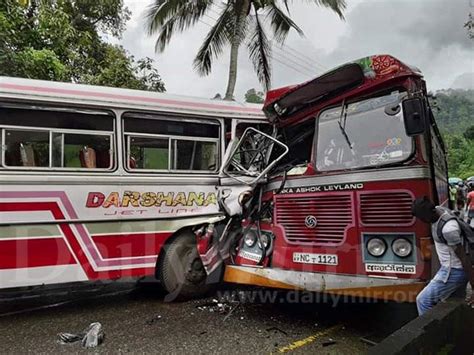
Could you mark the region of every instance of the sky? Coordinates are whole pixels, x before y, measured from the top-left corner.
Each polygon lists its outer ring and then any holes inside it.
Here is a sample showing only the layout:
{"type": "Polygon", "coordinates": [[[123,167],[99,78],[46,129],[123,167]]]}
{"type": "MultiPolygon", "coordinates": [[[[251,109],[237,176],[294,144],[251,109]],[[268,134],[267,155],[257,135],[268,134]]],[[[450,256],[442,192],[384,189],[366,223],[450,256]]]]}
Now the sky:
{"type": "MultiPolygon", "coordinates": [[[[294,32],[289,35],[283,47],[273,45],[272,76],[272,88],[303,82],[341,64],[372,54],[391,54],[404,62],[419,67],[424,74],[430,91],[457,86],[474,86],[474,40],[469,39],[464,25],[470,12],[474,13],[474,0],[348,0],[344,21],[328,9],[314,5],[311,1],[294,1],[290,2],[291,17],[304,32],[303,38],[294,32]]],[[[214,9],[193,28],[175,35],[163,53],[157,53],[154,48],[156,36],[148,36],[144,28],[144,11],[153,0],[124,0],[125,5],[131,10],[132,16],[121,39],[107,38],[110,42],[119,43],[137,58],[148,56],[153,59],[169,93],[206,97],[213,97],[216,93],[225,94],[229,61],[229,52],[225,50],[220,58],[213,63],[212,73],[205,77],[199,76],[193,69],[193,60],[202,42],[218,14],[218,8],[214,9]]],[[[241,101],[249,88],[261,89],[246,49],[242,48],[239,57],[238,73],[235,98],[241,101]]]]}

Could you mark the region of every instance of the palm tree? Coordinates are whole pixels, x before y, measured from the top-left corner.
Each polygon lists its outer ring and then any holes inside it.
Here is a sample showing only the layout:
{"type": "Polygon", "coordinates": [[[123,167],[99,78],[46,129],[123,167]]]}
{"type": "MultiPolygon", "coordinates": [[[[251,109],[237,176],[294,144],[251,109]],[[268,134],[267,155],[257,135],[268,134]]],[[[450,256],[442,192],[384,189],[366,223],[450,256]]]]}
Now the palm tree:
{"type": "MultiPolygon", "coordinates": [[[[211,11],[219,10],[219,16],[208,33],[194,60],[194,68],[200,75],[208,75],[211,71],[212,61],[221,55],[225,46],[230,45],[230,59],[229,74],[225,100],[232,100],[237,76],[237,60],[240,46],[245,43],[248,49],[250,59],[257,74],[259,80],[266,89],[270,87],[271,77],[270,63],[271,53],[271,40],[267,32],[269,27],[274,40],[279,43],[283,44],[290,30],[294,29],[302,36],[302,31],[289,16],[289,0],[228,0],[224,1],[206,0],[155,0],[146,11],[146,25],[149,36],[158,33],[155,50],[160,52],[164,50],[175,32],[181,32],[193,26],[201,19],[211,11]]],[[[343,20],[343,11],[346,5],[344,0],[309,0],[317,5],[326,7],[336,12],[343,20]]]]}

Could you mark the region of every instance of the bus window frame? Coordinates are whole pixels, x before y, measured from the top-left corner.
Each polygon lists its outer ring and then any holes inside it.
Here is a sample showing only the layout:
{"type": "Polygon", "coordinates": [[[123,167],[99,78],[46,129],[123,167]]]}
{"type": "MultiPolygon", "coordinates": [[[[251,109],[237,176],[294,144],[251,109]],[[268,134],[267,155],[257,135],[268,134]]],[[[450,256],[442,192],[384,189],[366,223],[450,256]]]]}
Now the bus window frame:
{"type": "Polygon", "coordinates": [[[275,125],[270,123],[267,121],[258,121],[246,119],[232,119],[231,124],[231,140],[236,138],[237,129],[238,125],[243,124],[252,124],[255,126],[261,125],[265,125],[275,127],[275,125]]]}
{"type": "Polygon", "coordinates": [[[223,132],[223,118],[211,118],[209,117],[195,118],[188,116],[176,114],[167,114],[162,112],[150,113],[152,112],[123,111],[120,116],[121,122],[121,134],[122,146],[127,148],[122,150],[123,162],[123,168],[127,173],[143,175],[150,174],[156,174],[181,175],[185,174],[200,175],[211,175],[215,176],[219,174],[221,164],[223,157],[222,147],[225,142],[222,142],[223,132]],[[217,157],[215,170],[195,170],[171,169],[172,163],[172,145],[173,141],[182,140],[209,142],[217,143],[216,149],[217,157]],[[191,136],[168,135],[148,133],[126,132],[124,121],[126,119],[136,119],[141,119],[156,120],[161,121],[163,120],[182,123],[190,122],[195,123],[206,123],[218,126],[218,138],[211,138],[191,136]],[[136,137],[164,138],[168,139],[169,144],[168,161],[168,169],[131,169],[129,165],[130,163],[130,137],[136,137]]]}
{"type": "Polygon", "coordinates": [[[18,103],[0,102],[0,107],[5,107],[19,109],[64,112],[68,112],[77,113],[83,115],[100,115],[109,117],[112,121],[112,131],[93,130],[69,129],[50,127],[40,127],[24,126],[4,125],[0,124],[0,129],[2,137],[1,144],[0,165],[0,169],[7,171],[24,171],[47,172],[74,172],[85,173],[89,172],[100,173],[112,173],[118,169],[117,152],[118,150],[116,137],[117,133],[117,115],[113,110],[96,108],[92,109],[77,106],[69,107],[54,105],[50,105],[42,103],[34,104],[26,104],[18,103]],[[76,168],[52,167],[52,154],[53,150],[52,143],[52,137],[53,133],[61,133],[97,135],[109,136],[110,142],[109,154],[111,162],[109,168],[76,168]],[[5,134],[6,130],[32,131],[35,132],[41,131],[49,133],[49,167],[20,166],[7,166],[5,161],[6,147],[5,134]]]}

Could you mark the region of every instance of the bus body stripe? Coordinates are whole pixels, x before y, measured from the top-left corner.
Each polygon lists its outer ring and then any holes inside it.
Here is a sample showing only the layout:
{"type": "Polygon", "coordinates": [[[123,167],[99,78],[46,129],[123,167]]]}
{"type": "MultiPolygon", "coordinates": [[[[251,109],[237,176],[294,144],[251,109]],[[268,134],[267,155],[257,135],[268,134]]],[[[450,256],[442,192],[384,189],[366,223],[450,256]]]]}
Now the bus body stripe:
{"type": "MultiPolygon", "coordinates": [[[[58,225],[71,249],[82,267],[87,276],[91,279],[106,278],[117,278],[123,276],[141,275],[139,271],[127,271],[127,269],[136,268],[141,270],[147,274],[152,274],[156,263],[157,255],[145,257],[133,258],[124,258],[112,260],[102,260],[96,249],[92,247],[92,242],[86,245],[93,258],[93,262],[97,265],[98,269],[96,270],[79,243],[77,237],[68,223],[59,223],[58,225]],[[115,268],[111,270],[100,270],[101,267],[115,268]]],[[[0,211],[50,211],[55,219],[59,222],[64,219],[64,215],[57,202],[38,202],[8,202],[0,203],[0,211]]],[[[87,233],[82,225],[78,225],[79,232],[87,233]]],[[[24,241],[29,243],[34,239],[24,239],[24,241]]],[[[56,261],[53,261],[51,266],[56,265],[56,261]]],[[[85,239],[83,234],[81,238],[82,242],[85,239]]],[[[2,192],[0,193],[1,198],[2,192]]]]}
{"type": "Polygon", "coordinates": [[[37,267],[55,265],[65,265],[76,264],[73,256],[70,252],[63,238],[37,238],[39,239],[5,240],[0,241],[0,269],[7,269],[22,268],[37,267]]]}
{"type": "MultiPolygon", "coordinates": [[[[83,224],[73,225],[77,231],[78,235],[94,262],[98,268],[103,268],[120,266],[143,265],[155,265],[157,256],[147,256],[140,258],[113,260],[102,260],[99,253],[95,247],[89,234],[83,224]]],[[[70,218],[77,219],[78,217],[69,199],[64,191],[0,191],[0,198],[58,198],[61,202],[70,218]]],[[[57,202],[10,202],[0,204],[0,212],[6,208],[10,211],[41,211],[48,210],[52,212],[55,220],[59,221],[67,219],[61,211],[57,202]]],[[[67,229],[74,239],[76,237],[72,231],[70,225],[66,224],[60,224],[61,230],[67,229]]]]}
{"type": "Polygon", "coordinates": [[[62,94],[74,96],[79,96],[87,98],[107,98],[115,100],[124,100],[136,102],[139,101],[161,105],[163,105],[192,108],[211,109],[236,112],[236,111],[261,115],[263,116],[260,108],[239,107],[231,106],[227,106],[216,104],[210,104],[194,102],[190,102],[168,99],[118,94],[103,93],[91,91],[85,91],[74,89],[64,89],[39,87],[35,86],[3,83],[0,83],[0,88],[14,90],[23,92],[28,91],[43,93],[58,94],[62,94]]]}
{"type": "Polygon", "coordinates": [[[98,249],[100,254],[103,259],[146,256],[151,256],[155,257],[159,252],[166,239],[173,233],[169,233],[131,233],[119,235],[107,235],[91,236],[98,249]]]}

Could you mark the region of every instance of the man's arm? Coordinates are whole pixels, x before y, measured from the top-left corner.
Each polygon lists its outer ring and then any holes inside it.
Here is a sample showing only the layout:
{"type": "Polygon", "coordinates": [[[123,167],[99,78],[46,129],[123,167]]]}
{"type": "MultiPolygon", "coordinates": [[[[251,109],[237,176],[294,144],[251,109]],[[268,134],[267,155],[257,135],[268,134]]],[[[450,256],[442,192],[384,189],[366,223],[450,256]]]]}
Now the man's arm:
{"type": "Polygon", "coordinates": [[[474,304],[474,272],[470,257],[467,255],[462,244],[457,244],[459,245],[453,246],[455,253],[461,261],[464,270],[471,286],[472,291],[470,299],[468,301],[469,304],[474,304]]]}

